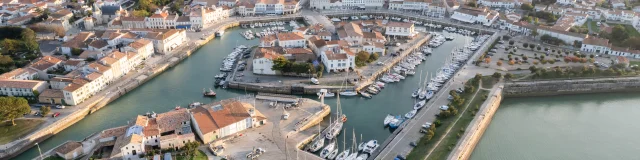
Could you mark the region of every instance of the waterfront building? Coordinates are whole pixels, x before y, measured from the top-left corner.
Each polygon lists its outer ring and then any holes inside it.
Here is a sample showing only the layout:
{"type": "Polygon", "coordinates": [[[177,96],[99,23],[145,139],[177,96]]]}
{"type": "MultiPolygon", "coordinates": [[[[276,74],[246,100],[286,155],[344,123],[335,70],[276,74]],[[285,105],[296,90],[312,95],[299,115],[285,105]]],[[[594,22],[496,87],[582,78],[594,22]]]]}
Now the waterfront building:
{"type": "Polygon", "coordinates": [[[365,42],[363,45],[363,51],[365,51],[369,53],[376,53],[382,56],[384,56],[385,50],[386,50],[384,44],[385,43],[377,42],[369,43],[371,42],[365,42]]]}
{"type": "Polygon", "coordinates": [[[427,9],[423,12],[424,15],[432,17],[444,18],[444,17],[446,13],[446,6],[442,3],[434,3],[430,5],[429,5],[427,9]]]}
{"type": "Polygon", "coordinates": [[[286,32],[282,33],[277,33],[276,35],[278,42],[278,46],[285,48],[302,48],[306,47],[306,40],[304,37],[304,35],[298,32],[286,32]]]}
{"type": "Polygon", "coordinates": [[[26,80],[10,80],[4,79],[6,80],[0,80],[0,95],[5,96],[31,97],[34,96],[34,91],[38,91],[38,93],[42,93],[48,86],[48,84],[46,81],[26,80]]]}
{"type": "Polygon", "coordinates": [[[488,7],[503,8],[507,8],[511,9],[516,7],[517,6],[515,1],[513,0],[479,0],[478,3],[480,5],[488,7]]]}
{"type": "Polygon", "coordinates": [[[38,101],[39,103],[48,104],[63,104],[62,102],[64,98],[64,92],[63,94],[62,90],[52,89],[45,89],[44,91],[40,93],[38,97],[38,101]]]}
{"type": "Polygon", "coordinates": [[[58,147],[54,150],[56,155],[64,159],[75,159],[79,157],[81,155],[83,155],[83,150],[82,143],[78,142],[70,141],[68,141],[58,147]]]}
{"type": "Polygon", "coordinates": [[[140,58],[145,59],[146,59],[152,56],[154,52],[154,48],[152,42],[146,39],[139,39],[131,43],[126,47],[125,46],[125,51],[129,52],[133,52],[140,56],[140,58]]]}
{"type": "Polygon", "coordinates": [[[140,17],[129,16],[125,17],[121,17],[120,20],[122,24],[122,29],[142,28],[146,28],[145,23],[145,17],[140,17]]]}
{"type": "Polygon", "coordinates": [[[385,35],[390,36],[410,37],[412,37],[416,35],[418,33],[415,31],[415,27],[413,23],[399,22],[389,22],[386,27],[385,32],[386,30],[385,35]]]}
{"type": "Polygon", "coordinates": [[[329,72],[334,72],[345,71],[352,67],[347,63],[349,60],[349,55],[345,54],[336,53],[330,50],[326,50],[328,51],[323,51],[321,55],[322,62],[323,62],[328,73],[329,72]]]}
{"type": "Polygon", "coordinates": [[[159,9],[154,13],[154,14],[149,17],[145,17],[145,24],[147,28],[158,29],[166,29],[175,28],[176,22],[178,17],[179,16],[170,14],[167,10],[163,11],[159,9]]]}
{"type": "Polygon", "coordinates": [[[282,48],[280,47],[261,47],[259,48],[258,48],[254,56],[252,68],[253,68],[253,73],[255,74],[272,75],[276,75],[277,73],[276,71],[272,69],[273,64],[273,60],[279,57],[281,57],[284,53],[282,48]]]}
{"type": "Polygon", "coordinates": [[[235,4],[237,11],[237,13],[242,16],[265,15],[279,15],[292,14],[298,12],[301,8],[298,0],[244,0],[240,0],[235,4]]]}
{"type": "Polygon", "coordinates": [[[276,35],[267,35],[260,38],[260,43],[259,47],[272,47],[276,46],[277,42],[278,39],[277,39],[276,35]]]}
{"type": "Polygon", "coordinates": [[[485,26],[491,26],[496,19],[498,19],[499,15],[500,14],[496,11],[490,10],[486,7],[482,8],[461,7],[461,8],[453,12],[455,13],[451,16],[452,19],[467,23],[480,24],[484,25],[485,26]]]}
{"type": "Polygon", "coordinates": [[[408,11],[421,12],[426,9],[427,9],[429,5],[433,3],[433,1],[431,0],[393,0],[389,1],[389,7],[387,7],[391,10],[401,10],[408,11]]]}
{"type": "Polygon", "coordinates": [[[266,118],[255,109],[253,105],[248,103],[239,101],[234,99],[228,99],[230,100],[225,100],[211,104],[204,105],[191,109],[190,116],[197,134],[204,143],[210,143],[218,139],[229,136],[232,136],[239,132],[243,131],[249,128],[258,127],[264,125],[266,122],[266,118]]]}
{"type": "Polygon", "coordinates": [[[132,66],[129,66],[127,55],[123,53],[116,51],[115,51],[110,54],[98,60],[99,63],[105,66],[111,67],[113,75],[113,78],[119,78],[123,76],[131,70],[132,66]]]}
{"type": "Polygon", "coordinates": [[[151,32],[147,33],[145,37],[143,37],[152,41],[154,46],[155,52],[163,54],[165,54],[171,51],[177,47],[183,44],[186,40],[186,31],[184,30],[170,29],[170,30],[163,32],[164,31],[151,32]]]}
{"type": "Polygon", "coordinates": [[[557,0],[556,3],[563,5],[572,5],[576,4],[576,0],[557,0]]]}

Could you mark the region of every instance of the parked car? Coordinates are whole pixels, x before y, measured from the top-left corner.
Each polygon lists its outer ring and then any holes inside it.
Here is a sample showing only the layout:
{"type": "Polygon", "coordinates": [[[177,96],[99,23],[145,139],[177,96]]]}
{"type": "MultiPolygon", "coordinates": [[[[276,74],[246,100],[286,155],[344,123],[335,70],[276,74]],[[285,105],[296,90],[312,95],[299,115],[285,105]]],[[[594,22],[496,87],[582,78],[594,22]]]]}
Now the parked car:
{"type": "Polygon", "coordinates": [[[410,144],[409,145],[413,147],[416,147],[417,146],[416,142],[410,142],[410,144]]]}
{"type": "Polygon", "coordinates": [[[52,117],[56,117],[60,115],[60,114],[61,113],[57,112],[53,114],[52,117]]]}
{"type": "Polygon", "coordinates": [[[67,107],[63,105],[56,105],[55,108],[59,109],[63,109],[67,107]]]}

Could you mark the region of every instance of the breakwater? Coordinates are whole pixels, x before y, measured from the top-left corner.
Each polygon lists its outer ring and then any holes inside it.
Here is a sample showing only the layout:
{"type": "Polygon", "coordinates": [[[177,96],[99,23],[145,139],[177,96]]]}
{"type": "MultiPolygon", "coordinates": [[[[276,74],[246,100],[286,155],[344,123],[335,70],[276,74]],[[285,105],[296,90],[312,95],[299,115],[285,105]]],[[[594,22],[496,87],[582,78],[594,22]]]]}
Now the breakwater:
{"type": "Polygon", "coordinates": [[[452,160],[468,160],[471,154],[482,137],[485,131],[491,122],[503,98],[502,93],[503,85],[492,90],[488,98],[482,105],[474,118],[466,129],[466,131],[455,147],[450,154],[447,159],[452,160]]]}
{"type": "Polygon", "coordinates": [[[598,93],[640,91],[640,77],[620,77],[618,78],[604,78],[582,79],[547,80],[533,81],[507,81],[505,84],[503,93],[505,97],[517,97],[540,96],[562,95],[569,94],[598,93]]]}

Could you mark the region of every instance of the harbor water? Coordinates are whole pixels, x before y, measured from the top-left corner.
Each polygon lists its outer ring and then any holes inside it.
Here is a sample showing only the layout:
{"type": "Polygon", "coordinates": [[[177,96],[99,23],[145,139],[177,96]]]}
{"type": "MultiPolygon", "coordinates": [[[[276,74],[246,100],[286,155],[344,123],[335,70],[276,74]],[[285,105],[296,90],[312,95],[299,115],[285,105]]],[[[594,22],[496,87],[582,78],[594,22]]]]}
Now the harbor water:
{"type": "MultiPolygon", "coordinates": [[[[228,55],[236,45],[241,45],[253,46],[259,43],[259,39],[245,40],[239,33],[247,29],[234,28],[226,31],[224,36],[213,40],[204,46],[184,61],[144,84],[96,112],[54,136],[40,143],[41,150],[46,151],[68,140],[81,140],[90,135],[105,129],[125,125],[137,115],[153,112],[159,113],[169,111],[178,105],[185,106],[193,102],[202,102],[206,103],[239,96],[245,94],[245,91],[216,89],[217,97],[213,98],[202,97],[203,88],[213,88],[214,76],[220,73],[219,69],[222,63],[222,59],[228,55]]],[[[383,119],[388,114],[404,114],[413,108],[413,100],[410,95],[418,85],[420,71],[433,73],[441,67],[454,47],[464,46],[465,39],[471,39],[463,35],[444,33],[455,37],[455,41],[447,41],[441,46],[433,50],[433,54],[417,67],[415,76],[410,76],[398,83],[387,84],[386,88],[372,99],[364,99],[360,97],[341,97],[342,108],[348,119],[344,126],[347,131],[347,147],[351,145],[352,129],[356,134],[357,139],[360,143],[360,135],[364,141],[375,139],[381,143],[385,141],[392,132],[383,127],[383,119]]],[[[30,159],[38,156],[37,148],[32,148],[13,159],[30,159]]],[[[331,106],[335,112],[336,98],[326,98],[325,102],[331,106]]],[[[342,135],[338,135],[340,149],[342,151],[342,135]]],[[[318,98],[315,96],[304,96],[308,98],[318,98]]]]}
{"type": "Polygon", "coordinates": [[[524,98],[506,98],[502,103],[471,157],[472,160],[541,160],[545,159],[580,160],[602,160],[607,159],[626,160],[639,159],[637,153],[640,149],[640,138],[637,138],[637,133],[640,133],[640,127],[637,123],[637,118],[640,113],[640,93],[608,93],[606,94],[590,94],[563,96],[524,98]]]}

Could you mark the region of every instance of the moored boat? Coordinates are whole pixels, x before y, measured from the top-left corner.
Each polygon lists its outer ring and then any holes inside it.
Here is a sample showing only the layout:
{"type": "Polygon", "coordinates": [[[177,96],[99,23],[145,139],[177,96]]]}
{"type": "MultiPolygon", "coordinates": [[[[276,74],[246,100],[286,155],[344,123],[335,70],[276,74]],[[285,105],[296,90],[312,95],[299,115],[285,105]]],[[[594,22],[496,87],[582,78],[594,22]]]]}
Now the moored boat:
{"type": "Polygon", "coordinates": [[[215,97],[216,95],[216,93],[211,89],[208,90],[210,91],[204,91],[204,88],[203,91],[203,96],[211,97],[215,97]]]}
{"type": "Polygon", "coordinates": [[[414,117],[416,115],[417,111],[416,109],[413,110],[405,114],[405,118],[410,119],[414,117]]]}
{"type": "Polygon", "coordinates": [[[426,100],[422,100],[417,102],[414,104],[414,110],[418,110],[425,106],[426,102],[426,100]]]}
{"type": "Polygon", "coordinates": [[[389,124],[394,118],[394,116],[390,114],[389,114],[385,117],[384,122],[384,126],[390,125],[389,124]]]}
{"type": "Polygon", "coordinates": [[[358,94],[354,91],[345,91],[338,93],[343,96],[355,96],[358,94]]]}

